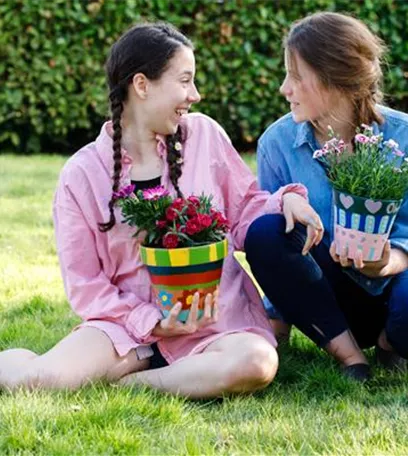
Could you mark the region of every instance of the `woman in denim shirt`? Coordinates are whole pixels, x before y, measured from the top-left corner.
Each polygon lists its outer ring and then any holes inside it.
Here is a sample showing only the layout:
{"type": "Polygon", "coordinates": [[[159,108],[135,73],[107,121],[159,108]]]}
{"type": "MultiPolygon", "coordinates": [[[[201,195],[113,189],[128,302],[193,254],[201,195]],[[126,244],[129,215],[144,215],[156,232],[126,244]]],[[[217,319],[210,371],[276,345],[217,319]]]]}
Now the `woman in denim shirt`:
{"type": "Polygon", "coordinates": [[[266,295],[265,304],[276,332],[288,335],[290,324],[294,324],[305,334],[339,361],[346,375],[362,381],[370,377],[368,362],[361,349],[376,345],[377,360],[389,367],[403,367],[408,354],[408,208],[406,200],[402,206],[381,261],[364,263],[360,260],[350,261],[344,251],[339,257],[332,247],[331,185],[321,164],[311,156],[328,139],[326,126],[331,125],[335,131],[351,145],[356,127],[364,123],[372,126],[375,134],[382,132],[385,139],[392,138],[399,143],[402,151],[408,151],[408,115],[379,105],[381,98],[380,84],[382,79],[381,60],[384,48],[379,38],[372,34],[362,22],[344,15],[329,12],[314,14],[299,21],[293,25],[285,42],[285,64],[287,73],[280,91],[290,104],[291,112],[271,125],[260,138],[258,150],[258,168],[261,187],[273,192],[281,186],[293,182],[301,182],[308,188],[310,201],[321,217],[325,228],[323,242],[307,254],[302,256],[302,243],[306,232],[300,227],[286,226],[282,215],[266,215],[254,221],[248,232],[245,247],[248,260],[257,279],[266,295]]]}

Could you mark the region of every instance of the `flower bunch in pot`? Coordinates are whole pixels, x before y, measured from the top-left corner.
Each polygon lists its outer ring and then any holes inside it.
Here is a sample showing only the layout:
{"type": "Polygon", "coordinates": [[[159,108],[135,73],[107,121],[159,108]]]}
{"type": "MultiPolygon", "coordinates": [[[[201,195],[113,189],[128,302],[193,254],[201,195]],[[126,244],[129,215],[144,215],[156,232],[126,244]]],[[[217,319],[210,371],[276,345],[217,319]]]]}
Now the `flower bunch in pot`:
{"type": "Polygon", "coordinates": [[[333,229],[336,252],[339,256],[346,249],[349,259],[354,259],[360,250],[363,261],[377,261],[381,259],[384,248],[408,187],[408,159],[393,139],[384,140],[382,134],[374,135],[372,127],[363,124],[356,132],[352,142],[353,150],[347,147],[344,140],[335,135],[334,131],[329,126],[329,139],[322,148],[314,152],[313,157],[322,162],[333,187],[333,229]]]}
{"type": "Polygon", "coordinates": [[[198,318],[202,315],[205,296],[209,293],[214,293],[220,282],[223,261],[228,251],[226,235],[229,230],[228,220],[213,205],[211,195],[191,195],[185,198],[173,198],[166,189],[162,186],[135,192],[132,184],[119,190],[114,196],[117,204],[121,209],[124,222],[135,228],[134,236],[144,233],[144,240],[140,248],[141,259],[149,270],[154,298],[166,317],[172,306],[179,302],[183,305],[178,320],[187,321],[194,294],[198,291],[200,296],[198,309],[198,318]]]}

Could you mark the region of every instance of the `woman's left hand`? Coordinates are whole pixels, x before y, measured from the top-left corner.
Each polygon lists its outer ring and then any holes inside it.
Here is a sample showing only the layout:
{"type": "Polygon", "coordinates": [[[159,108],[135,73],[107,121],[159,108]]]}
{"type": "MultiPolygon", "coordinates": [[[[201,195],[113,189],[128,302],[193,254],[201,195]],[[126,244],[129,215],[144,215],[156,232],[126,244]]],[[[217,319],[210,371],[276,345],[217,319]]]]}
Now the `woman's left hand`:
{"type": "Polygon", "coordinates": [[[282,198],[283,202],[283,212],[286,222],[286,233],[292,231],[296,222],[303,224],[307,229],[307,238],[301,253],[305,256],[313,246],[319,244],[323,237],[324,232],[324,228],[320,218],[316,211],[312,207],[303,197],[293,192],[289,192],[284,194],[282,198]]]}
{"type": "Polygon", "coordinates": [[[336,249],[335,244],[333,241],[330,247],[330,254],[333,260],[338,263],[343,267],[347,268],[352,266],[357,270],[366,276],[372,278],[384,277],[389,275],[389,268],[391,256],[391,246],[388,240],[384,247],[382,258],[378,261],[364,262],[362,258],[362,252],[358,251],[354,260],[348,258],[346,249],[342,250],[341,255],[336,255],[336,249]]]}

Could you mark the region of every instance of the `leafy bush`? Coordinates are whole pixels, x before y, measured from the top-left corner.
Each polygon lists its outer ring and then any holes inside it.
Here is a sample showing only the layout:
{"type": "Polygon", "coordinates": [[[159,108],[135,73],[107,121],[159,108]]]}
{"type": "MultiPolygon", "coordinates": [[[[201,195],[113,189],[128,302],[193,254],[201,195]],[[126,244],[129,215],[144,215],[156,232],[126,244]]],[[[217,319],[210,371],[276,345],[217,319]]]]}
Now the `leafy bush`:
{"type": "Polygon", "coordinates": [[[141,20],[166,20],[177,26],[193,40],[196,46],[197,68],[197,84],[203,98],[197,109],[217,119],[227,130],[237,147],[241,149],[253,147],[254,142],[268,124],[287,111],[287,104],[278,92],[284,73],[281,41],[292,21],[317,10],[347,11],[362,19],[384,38],[390,49],[386,82],[386,93],[390,94],[389,104],[401,110],[408,109],[408,66],[406,56],[408,52],[408,2],[393,0],[350,2],[346,0],[274,0],[194,0],[184,1],[154,0],[2,0],[0,7],[0,78],[2,82],[0,94],[0,144],[25,152],[56,149],[62,152],[70,152],[96,136],[102,122],[108,115],[106,99],[106,86],[103,65],[110,46],[119,35],[132,24],[141,20]]]}

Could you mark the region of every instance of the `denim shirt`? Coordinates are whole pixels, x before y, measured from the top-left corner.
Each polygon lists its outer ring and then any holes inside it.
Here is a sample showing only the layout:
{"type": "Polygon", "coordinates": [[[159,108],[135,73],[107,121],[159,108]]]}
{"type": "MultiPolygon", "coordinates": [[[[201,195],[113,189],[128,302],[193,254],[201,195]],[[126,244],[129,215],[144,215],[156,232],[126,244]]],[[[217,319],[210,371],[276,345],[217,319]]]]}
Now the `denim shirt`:
{"type": "MultiPolygon", "coordinates": [[[[321,217],[325,230],[323,241],[329,248],[333,237],[332,186],[321,163],[312,157],[313,152],[321,147],[316,140],[312,126],[309,122],[295,123],[290,113],[271,124],[259,139],[257,152],[259,184],[262,188],[274,193],[280,186],[295,182],[303,183],[308,189],[310,203],[321,217]]],[[[376,123],[372,124],[374,134],[383,133],[384,140],[393,139],[398,142],[402,151],[408,153],[408,114],[381,106],[377,106],[384,118],[384,123],[380,125],[376,123]]],[[[408,202],[406,197],[390,234],[391,246],[402,250],[408,254],[408,202]]],[[[392,278],[370,278],[351,268],[343,270],[363,288],[372,295],[381,294],[384,288],[392,278]]]]}

